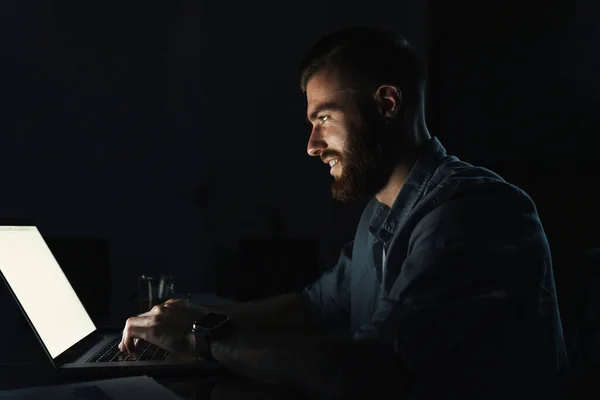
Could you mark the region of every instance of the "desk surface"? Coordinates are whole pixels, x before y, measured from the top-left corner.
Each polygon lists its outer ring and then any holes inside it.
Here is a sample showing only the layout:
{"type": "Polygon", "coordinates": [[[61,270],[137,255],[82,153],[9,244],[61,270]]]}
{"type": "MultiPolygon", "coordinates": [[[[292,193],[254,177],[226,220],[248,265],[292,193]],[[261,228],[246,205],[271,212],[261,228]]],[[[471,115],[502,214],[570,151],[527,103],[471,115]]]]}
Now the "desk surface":
{"type": "MultiPolygon", "coordinates": [[[[233,376],[225,376],[209,375],[202,377],[188,375],[184,377],[153,377],[156,381],[169,389],[184,399],[195,400],[217,400],[258,399],[287,400],[294,400],[303,398],[286,390],[268,385],[233,376]]],[[[4,390],[73,383],[78,381],[60,379],[49,364],[41,364],[22,363],[18,364],[6,364],[0,365],[0,389],[4,390]]],[[[99,376],[93,380],[104,379],[99,376]]]]}
{"type": "MultiPolygon", "coordinates": [[[[192,400],[223,400],[254,399],[293,400],[305,398],[284,389],[230,375],[216,375],[212,373],[205,376],[187,374],[183,376],[159,376],[153,377],[157,382],[166,387],[182,398],[192,400]]],[[[21,363],[17,364],[0,364],[0,391],[5,390],[73,383],[78,381],[59,377],[49,363],[21,363]]],[[[96,380],[102,380],[102,376],[92,378],[96,380]]]]}

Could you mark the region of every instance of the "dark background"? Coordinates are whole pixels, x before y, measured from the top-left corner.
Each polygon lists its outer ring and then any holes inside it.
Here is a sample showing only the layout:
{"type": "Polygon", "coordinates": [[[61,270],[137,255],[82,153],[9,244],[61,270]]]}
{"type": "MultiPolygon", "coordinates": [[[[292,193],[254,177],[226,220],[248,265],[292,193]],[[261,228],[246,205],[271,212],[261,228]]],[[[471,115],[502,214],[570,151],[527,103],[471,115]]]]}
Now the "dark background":
{"type": "MultiPolygon", "coordinates": [[[[597,177],[600,150],[598,104],[600,89],[599,8],[591,2],[573,1],[551,7],[541,2],[486,2],[405,0],[269,2],[172,1],[168,2],[51,0],[6,0],[2,2],[0,84],[2,101],[0,216],[33,217],[83,294],[95,298],[110,286],[111,317],[119,321],[131,313],[137,274],[166,272],[175,278],[180,292],[221,292],[251,298],[309,279],[335,262],[341,245],[352,238],[361,205],[343,206],[329,199],[331,178],[326,167],[305,153],[310,128],[305,122],[305,100],[298,87],[298,63],[309,46],[323,34],[355,23],[389,27],[405,35],[430,65],[429,120],[431,133],[441,138],[450,153],[473,163],[490,167],[527,191],[537,203],[555,258],[557,278],[568,268],[571,257],[586,248],[600,246],[597,177]],[[312,264],[298,278],[294,276],[304,258],[312,264]],[[278,273],[268,266],[286,257],[295,262],[278,264],[278,273]],[[276,249],[281,256],[265,255],[263,247],[276,249]],[[259,287],[272,276],[271,289],[259,287]],[[279,238],[275,245],[266,238],[279,238]]],[[[105,317],[109,310],[99,307],[94,316],[105,317]]]]}

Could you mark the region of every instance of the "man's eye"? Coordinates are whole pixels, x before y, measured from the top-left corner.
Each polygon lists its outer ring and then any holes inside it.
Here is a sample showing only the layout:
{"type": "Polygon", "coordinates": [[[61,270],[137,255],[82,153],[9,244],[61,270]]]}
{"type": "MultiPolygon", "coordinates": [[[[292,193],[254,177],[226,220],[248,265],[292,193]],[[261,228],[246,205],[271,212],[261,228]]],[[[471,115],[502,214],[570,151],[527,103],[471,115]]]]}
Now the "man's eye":
{"type": "Polygon", "coordinates": [[[329,118],[329,116],[320,116],[319,119],[321,123],[322,124],[328,120],[329,118]]]}

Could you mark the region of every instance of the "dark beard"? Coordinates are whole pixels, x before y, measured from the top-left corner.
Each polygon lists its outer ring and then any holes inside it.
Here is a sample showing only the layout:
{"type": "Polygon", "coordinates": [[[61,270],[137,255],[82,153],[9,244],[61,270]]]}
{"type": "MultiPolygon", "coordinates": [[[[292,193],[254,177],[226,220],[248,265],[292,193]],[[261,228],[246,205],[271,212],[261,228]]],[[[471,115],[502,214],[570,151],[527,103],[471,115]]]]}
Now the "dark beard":
{"type": "MultiPolygon", "coordinates": [[[[397,132],[398,127],[392,131],[393,128],[385,123],[375,110],[363,111],[360,125],[350,130],[341,160],[342,172],[332,185],[332,195],[334,199],[345,203],[360,200],[373,196],[383,189],[388,182],[399,157],[397,143],[401,132],[397,132]]],[[[363,110],[370,110],[363,106],[363,110]]]]}

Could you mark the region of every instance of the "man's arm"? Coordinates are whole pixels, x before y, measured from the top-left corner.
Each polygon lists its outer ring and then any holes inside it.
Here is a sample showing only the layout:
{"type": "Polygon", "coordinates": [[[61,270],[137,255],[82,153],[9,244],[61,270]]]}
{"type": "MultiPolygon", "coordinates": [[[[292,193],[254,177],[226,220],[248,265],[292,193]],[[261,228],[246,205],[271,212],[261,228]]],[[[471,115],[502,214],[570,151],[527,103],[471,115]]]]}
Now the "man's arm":
{"type": "MultiPolygon", "coordinates": [[[[239,374],[257,380],[286,386],[309,393],[311,397],[332,399],[341,398],[345,399],[358,398],[362,394],[373,396],[380,391],[384,393],[391,388],[401,398],[402,391],[407,389],[406,376],[392,348],[374,340],[357,342],[330,335],[336,333],[348,334],[349,329],[348,318],[350,310],[349,275],[353,246],[352,241],[343,247],[336,265],[325,273],[315,282],[293,297],[281,298],[292,303],[303,316],[304,326],[315,326],[311,332],[288,331],[284,332],[266,331],[260,326],[244,323],[254,310],[245,310],[242,305],[235,309],[221,308],[215,310],[227,314],[233,321],[232,328],[213,339],[211,350],[215,358],[224,366],[239,374]]],[[[282,315],[293,307],[283,308],[269,305],[270,313],[276,322],[289,320],[290,316],[282,315]]],[[[257,302],[254,306],[262,312],[263,304],[257,302]]]]}
{"type": "Polygon", "coordinates": [[[226,314],[237,323],[244,326],[279,327],[293,328],[297,330],[310,330],[312,329],[301,293],[290,293],[263,299],[221,306],[202,306],[202,313],[214,312],[226,314]]]}
{"type": "Polygon", "coordinates": [[[317,334],[277,333],[260,331],[234,324],[227,331],[213,338],[211,345],[212,354],[219,363],[234,372],[258,381],[282,385],[307,394],[312,398],[335,399],[350,399],[394,393],[395,398],[402,399],[404,394],[408,394],[408,378],[392,348],[376,341],[354,341],[327,337],[317,334]]]}
{"type": "Polygon", "coordinates": [[[343,247],[336,265],[325,273],[316,281],[305,288],[302,292],[286,294],[265,299],[223,306],[211,307],[201,307],[201,313],[212,312],[224,313],[241,325],[258,326],[271,328],[276,327],[306,331],[343,331],[347,326],[350,299],[348,270],[351,264],[353,241],[343,247]]]}

